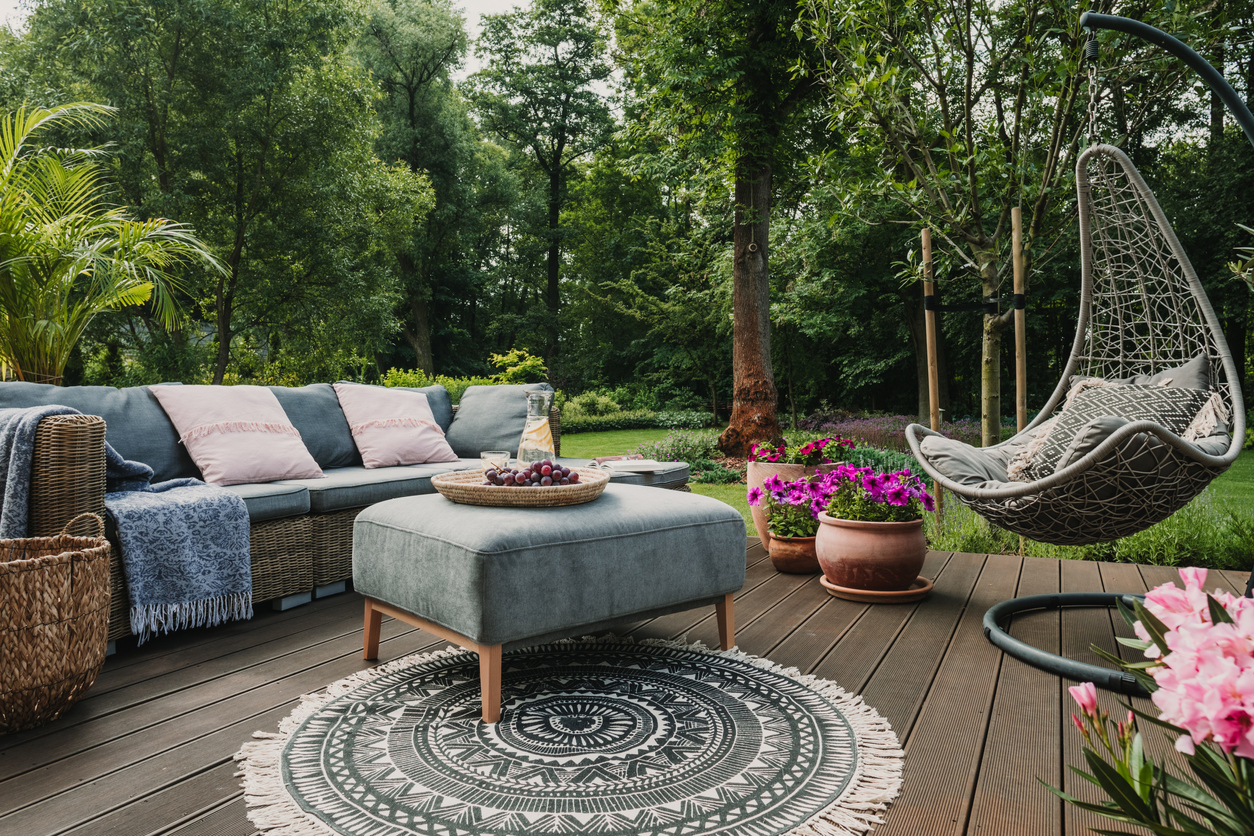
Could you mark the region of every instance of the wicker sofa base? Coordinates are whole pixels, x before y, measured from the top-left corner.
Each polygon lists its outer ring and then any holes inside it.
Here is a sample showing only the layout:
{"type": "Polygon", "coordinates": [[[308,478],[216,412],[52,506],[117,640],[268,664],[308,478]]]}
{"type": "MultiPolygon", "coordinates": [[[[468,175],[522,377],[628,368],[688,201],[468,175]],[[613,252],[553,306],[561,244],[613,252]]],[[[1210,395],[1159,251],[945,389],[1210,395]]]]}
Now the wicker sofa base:
{"type": "MultiPolygon", "coordinates": [[[[250,530],[253,593],[252,598],[254,604],[298,593],[309,592],[313,587],[314,572],[311,547],[313,524],[309,515],[251,523],[250,530]]],[[[131,635],[129,616],[129,598],[119,556],[120,550],[115,543],[112,550],[110,571],[112,596],[108,637],[111,641],[131,635]]]]}

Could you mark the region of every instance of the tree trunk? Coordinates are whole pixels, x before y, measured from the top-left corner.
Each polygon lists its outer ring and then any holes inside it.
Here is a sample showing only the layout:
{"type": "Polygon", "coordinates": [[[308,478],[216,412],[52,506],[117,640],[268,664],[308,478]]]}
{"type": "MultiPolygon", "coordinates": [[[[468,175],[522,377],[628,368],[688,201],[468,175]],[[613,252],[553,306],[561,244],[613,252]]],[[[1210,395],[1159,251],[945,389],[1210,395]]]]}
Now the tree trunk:
{"type": "MultiPolygon", "coordinates": [[[[219,279],[219,289],[215,313],[218,342],[218,348],[214,374],[212,380],[213,385],[221,385],[229,362],[230,346],[232,338],[231,321],[233,306],[231,294],[224,292],[223,285],[229,280],[224,277],[219,279]]],[[[231,279],[234,279],[234,267],[230,267],[231,279]]]]}
{"type": "MultiPolygon", "coordinates": [[[[999,443],[1001,438],[1001,335],[1005,326],[1000,314],[993,315],[985,314],[983,318],[981,376],[981,445],[987,447],[999,443]]],[[[993,253],[986,250],[979,250],[974,254],[981,269],[981,295],[986,299],[997,295],[997,264],[993,253]]]]}
{"type": "Polygon", "coordinates": [[[426,300],[411,296],[410,303],[412,327],[408,324],[403,325],[403,334],[416,356],[417,368],[430,377],[434,374],[433,358],[431,345],[428,304],[426,300]]]}
{"type": "Polygon", "coordinates": [[[559,283],[559,229],[561,202],[561,172],[560,161],[555,161],[550,174],[548,209],[548,229],[550,240],[547,256],[547,285],[546,302],[550,319],[546,331],[547,335],[546,360],[550,365],[558,351],[556,322],[560,306],[559,283]]]}
{"type": "Polygon", "coordinates": [[[768,258],[769,226],[772,180],[772,165],[764,159],[744,158],[737,168],[733,238],[733,403],[729,426],[720,436],[719,447],[728,456],[746,456],[753,443],[778,438],[781,434],[777,413],[777,394],[770,359],[769,283],[768,258]]]}

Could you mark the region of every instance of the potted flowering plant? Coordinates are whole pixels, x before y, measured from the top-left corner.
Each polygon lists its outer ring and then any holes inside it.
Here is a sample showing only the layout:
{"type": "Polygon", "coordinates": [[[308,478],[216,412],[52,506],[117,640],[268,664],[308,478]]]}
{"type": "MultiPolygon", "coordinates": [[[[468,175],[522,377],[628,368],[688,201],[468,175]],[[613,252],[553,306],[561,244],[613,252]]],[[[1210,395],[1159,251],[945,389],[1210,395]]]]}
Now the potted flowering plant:
{"type": "Polygon", "coordinates": [[[819,527],[818,516],[826,506],[830,496],[830,483],[820,477],[804,478],[785,483],[776,473],[765,478],[763,486],[748,489],[747,500],[750,507],[763,510],[770,535],[769,553],[772,563],[778,571],[790,573],[813,573],[820,570],[815,549],[816,534],[819,527]]]}
{"type": "MultiPolygon", "coordinates": [[[[836,436],[829,436],[800,443],[789,445],[785,439],[778,445],[771,444],[753,445],[748,456],[746,480],[749,489],[761,489],[769,476],[776,475],[786,481],[791,482],[831,470],[838,463],[844,460],[855,442],[836,436]]],[[[769,550],[770,537],[764,509],[760,506],[751,506],[750,510],[762,545],[769,550]]]]}
{"type": "Polygon", "coordinates": [[[884,593],[883,599],[914,597],[928,590],[914,588],[926,554],[926,542],[923,532],[923,512],[934,510],[934,503],[923,482],[907,469],[890,473],[880,473],[871,468],[841,464],[823,478],[828,482],[829,498],[825,511],[818,516],[820,526],[816,542],[816,552],[829,589],[833,593],[869,591],[884,593]],[[904,593],[898,596],[886,593],[904,593]]]}
{"type": "Polygon", "coordinates": [[[1155,834],[1246,834],[1254,832],[1254,656],[1254,600],[1220,591],[1208,596],[1203,590],[1207,569],[1180,569],[1184,590],[1167,583],[1152,590],[1130,610],[1120,602],[1119,609],[1141,640],[1119,640],[1143,650],[1148,662],[1126,662],[1095,647],[1100,655],[1131,673],[1149,690],[1160,715],[1157,719],[1134,709],[1109,733],[1107,712],[1098,710],[1095,686],[1089,682],[1069,689],[1082,715],[1071,717],[1085,740],[1084,756],[1091,772],[1080,774],[1103,790],[1110,799],[1100,804],[1086,803],[1050,786],[1052,792],[1074,805],[1122,823],[1140,825],[1155,834]],[[1193,777],[1179,777],[1145,759],[1143,740],[1135,724],[1138,716],[1177,735],[1174,748],[1184,755],[1193,777]]]}

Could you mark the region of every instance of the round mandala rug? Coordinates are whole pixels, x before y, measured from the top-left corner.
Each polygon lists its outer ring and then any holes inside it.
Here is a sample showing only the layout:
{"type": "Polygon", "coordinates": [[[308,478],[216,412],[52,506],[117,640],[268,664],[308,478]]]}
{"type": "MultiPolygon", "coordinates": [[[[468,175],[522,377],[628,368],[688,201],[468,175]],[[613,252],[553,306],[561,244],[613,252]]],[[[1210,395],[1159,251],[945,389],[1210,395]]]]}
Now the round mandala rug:
{"type": "Polygon", "coordinates": [[[310,697],[281,724],[279,734],[258,732],[239,752],[249,817],[259,829],[275,836],[358,834],[373,836],[616,836],[712,834],[731,836],[844,836],[868,831],[900,789],[902,752],[887,721],[837,685],[736,651],[712,652],[699,645],[609,639],[557,642],[504,655],[501,723],[481,723],[477,656],[454,650],[412,656],[353,675],[310,697]]]}

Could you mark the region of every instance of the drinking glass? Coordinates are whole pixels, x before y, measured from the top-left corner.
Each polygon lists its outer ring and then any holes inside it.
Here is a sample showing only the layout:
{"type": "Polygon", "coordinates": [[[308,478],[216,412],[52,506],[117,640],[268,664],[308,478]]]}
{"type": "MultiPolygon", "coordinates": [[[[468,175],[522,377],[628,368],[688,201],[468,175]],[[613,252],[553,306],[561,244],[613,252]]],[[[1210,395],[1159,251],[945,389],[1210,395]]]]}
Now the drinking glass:
{"type": "Polygon", "coordinates": [[[508,466],[511,455],[509,451],[487,451],[480,454],[482,470],[486,473],[490,469],[502,470],[508,466]]]}

